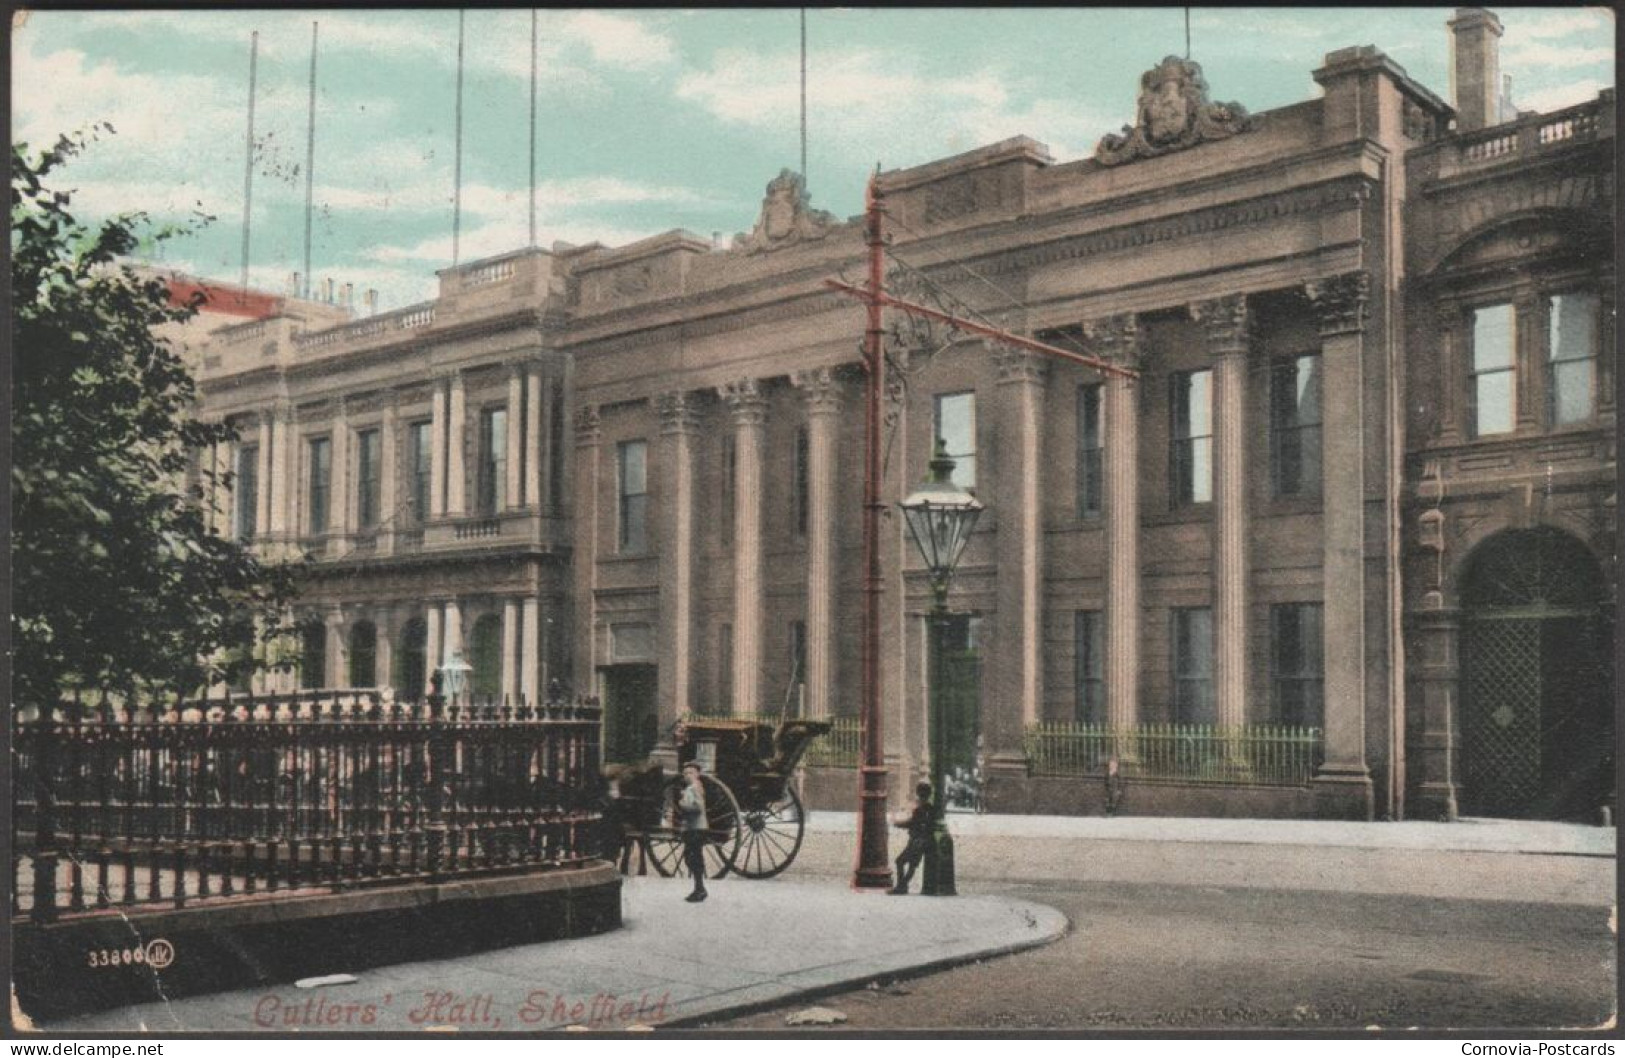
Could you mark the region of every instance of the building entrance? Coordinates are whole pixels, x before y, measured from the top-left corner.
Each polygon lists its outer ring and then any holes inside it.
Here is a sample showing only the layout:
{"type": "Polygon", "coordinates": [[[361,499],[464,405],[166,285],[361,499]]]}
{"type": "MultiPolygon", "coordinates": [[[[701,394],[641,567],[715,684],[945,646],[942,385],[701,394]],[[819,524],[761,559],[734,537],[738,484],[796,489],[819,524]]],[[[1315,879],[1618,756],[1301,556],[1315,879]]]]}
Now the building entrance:
{"type": "Polygon", "coordinates": [[[604,702],[604,760],[609,763],[634,763],[643,761],[654,748],[658,738],[657,701],[657,666],[652,664],[619,664],[600,668],[604,702]]]}
{"type": "Polygon", "coordinates": [[[1533,818],[1590,819],[1613,785],[1610,622],[1602,597],[1600,571],[1579,541],[1552,529],[1502,533],[1483,543],[1470,559],[1463,590],[1461,733],[1461,802],[1463,814],[1533,818]]]}
{"type": "Polygon", "coordinates": [[[946,747],[944,774],[950,809],[979,811],[985,778],[981,757],[980,708],[981,696],[980,618],[958,615],[951,618],[944,632],[944,651],[941,668],[946,747]]]}

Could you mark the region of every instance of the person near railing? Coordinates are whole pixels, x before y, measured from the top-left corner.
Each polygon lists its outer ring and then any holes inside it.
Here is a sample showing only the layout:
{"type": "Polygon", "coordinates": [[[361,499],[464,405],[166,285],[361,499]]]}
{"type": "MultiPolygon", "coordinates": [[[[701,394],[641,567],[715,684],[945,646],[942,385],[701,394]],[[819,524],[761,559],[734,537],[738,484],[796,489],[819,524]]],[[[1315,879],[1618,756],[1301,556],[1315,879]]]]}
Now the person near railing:
{"type": "Polygon", "coordinates": [[[908,841],[903,851],[896,859],[896,883],[889,893],[893,895],[907,895],[909,883],[931,845],[935,819],[931,783],[922,781],[917,784],[915,790],[915,804],[911,813],[894,821],[894,825],[907,831],[908,841]]]}

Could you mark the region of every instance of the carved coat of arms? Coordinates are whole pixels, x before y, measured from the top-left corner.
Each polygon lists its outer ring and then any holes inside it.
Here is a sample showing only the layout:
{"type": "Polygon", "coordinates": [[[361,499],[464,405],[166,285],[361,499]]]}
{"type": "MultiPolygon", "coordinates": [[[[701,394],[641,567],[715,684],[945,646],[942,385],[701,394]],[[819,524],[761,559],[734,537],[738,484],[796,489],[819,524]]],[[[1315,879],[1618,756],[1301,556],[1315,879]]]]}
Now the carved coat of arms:
{"type": "Polygon", "coordinates": [[[750,233],[737,235],[733,244],[734,249],[754,253],[775,249],[795,243],[823,238],[835,221],[834,216],[826,211],[811,209],[803,175],[784,168],[767,186],[758,221],[750,233]]]}
{"type": "Polygon", "coordinates": [[[1104,165],[1114,165],[1140,158],[1153,157],[1250,130],[1257,123],[1239,103],[1210,103],[1207,84],[1198,63],[1170,56],[1141,76],[1135,127],[1124,126],[1121,134],[1106,134],[1096,147],[1095,158],[1104,165]]]}

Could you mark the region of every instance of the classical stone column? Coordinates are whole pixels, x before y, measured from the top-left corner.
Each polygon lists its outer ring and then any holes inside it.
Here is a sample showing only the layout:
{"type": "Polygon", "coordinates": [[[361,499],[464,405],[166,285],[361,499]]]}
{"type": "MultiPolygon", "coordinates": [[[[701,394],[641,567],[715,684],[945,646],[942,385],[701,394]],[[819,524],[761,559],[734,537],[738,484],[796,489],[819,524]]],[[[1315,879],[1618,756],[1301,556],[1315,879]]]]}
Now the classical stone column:
{"type": "Polygon", "coordinates": [[[446,513],[449,517],[460,517],[466,513],[467,442],[465,416],[465,384],[461,372],[451,376],[448,405],[446,450],[447,454],[446,513]]]}
{"type": "Polygon", "coordinates": [[[533,706],[537,703],[540,684],[538,641],[539,630],[538,617],[538,600],[533,596],[528,596],[523,599],[520,609],[520,676],[519,693],[523,701],[533,706]]]}
{"type": "Polygon", "coordinates": [[[328,532],[340,534],[349,533],[354,521],[350,516],[351,494],[349,468],[350,434],[347,415],[341,399],[332,426],[330,446],[331,465],[328,532]]]}
{"type": "Polygon", "coordinates": [[[258,428],[258,448],[256,462],[256,494],[247,501],[254,503],[256,511],[255,523],[256,535],[261,536],[269,533],[269,523],[272,495],[272,454],[274,435],[273,423],[270,417],[262,414],[258,428]]]}
{"type": "Polygon", "coordinates": [[[457,656],[463,656],[463,661],[468,662],[463,650],[463,637],[462,614],[459,600],[454,598],[445,600],[442,631],[443,643],[441,665],[457,656]]]}
{"type": "MultiPolygon", "coordinates": [[[[1104,453],[1106,486],[1107,598],[1105,675],[1108,723],[1115,728],[1129,728],[1139,723],[1140,574],[1138,556],[1139,522],[1139,382],[1132,378],[1108,374],[1104,384],[1104,453]]],[[[1125,368],[1136,369],[1139,365],[1137,320],[1133,314],[1121,314],[1084,324],[1085,337],[1093,352],[1125,368]]]]}
{"type": "Polygon", "coordinates": [[[574,650],[573,680],[579,693],[589,693],[596,670],[596,581],[602,498],[600,486],[601,436],[600,414],[597,405],[585,405],[575,412],[576,465],[574,475],[575,546],[572,559],[575,601],[574,650]]]}
{"type": "Polygon", "coordinates": [[[509,598],[503,602],[502,627],[503,643],[502,656],[501,695],[507,702],[516,703],[520,692],[520,648],[521,636],[519,599],[509,598]]]}
{"type": "Polygon", "coordinates": [[[692,636],[693,523],[694,440],[699,422],[695,394],[676,391],[661,394],[657,401],[662,445],[660,482],[665,493],[658,501],[664,516],[660,521],[660,624],[661,644],[657,696],[658,723],[663,741],[676,719],[690,708],[692,636]]]}
{"type": "Polygon", "coordinates": [[[432,392],[431,429],[431,467],[430,518],[438,518],[444,515],[446,510],[445,498],[446,494],[448,459],[446,431],[447,423],[447,394],[444,380],[436,378],[432,392]]]}
{"type": "Polygon", "coordinates": [[[735,587],[733,635],[734,712],[753,713],[759,711],[761,668],[761,628],[763,605],[761,526],[761,485],[762,446],[767,406],[757,379],[747,379],[721,386],[718,392],[730,407],[735,435],[735,511],[734,540],[735,587]]]}
{"type": "Polygon", "coordinates": [[[1041,715],[1042,639],[1042,491],[1045,475],[1040,440],[1043,433],[1044,392],[1049,372],[1049,362],[1039,354],[1000,346],[995,354],[998,388],[998,462],[982,461],[977,486],[982,495],[993,494],[997,520],[996,629],[998,652],[992,660],[995,675],[992,698],[983,712],[984,738],[992,769],[1002,760],[1025,767],[1023,737],[1027,726],[1037,721],[1041,715]],[[991,469],[993,481],[980,480],[991,469]]]}
{"type": "Polygon", "coordinates": [[[395,605],[385,605],[374,610],[372,615],[375,629],[375,662],[374,685],[380,688],[388,688],[394,686],[394,666],[393,655],[394,641],[398,631],[398,615],[395,605]]]}
{"type": "Polygon", "coordinates": [[[524,405],[525,383],[525,366],[521,363],[510,366],[505,436],[506,456],[505,507],[510,508],[524,507],[523,480],[523,454],[525,450],[523,443],[527,420],[524,405]]]}
{"type": "Polygon", "coordinates": [[[830,715],[835,690],[836,660],[834,633],[836,542],[836,514],[837,434],[840,406],[840,388],[829,368],[794,374],[792,382],[803,390],[808,428],[807,596],[806,609],[806,715],[817,719],[830,715]]]}
{"type": "Polygon", "coordinates": [[[526,368],[526,411],[524,425],[524,491],[519,505],[535,510],[541,507],[542,457],[542,418],[543,414],[542,389],[539,365],[531,364],[526,368]]]}
{"type": "Polygon", "coordinates": [[[1244,295],[1232,295],[1192,304],[1191,314],[1204,329],[1207,349],[1215,362],[1216,414],[1214,572],[1214,650],[1216,715],[1218,725],[1232,727],[1245,725],[1248,690],[1248,585],[1245,418],[1249,311],[1244,295]]]}
{"type": "Polygon", "coordinates": [[[328,609],[324,617],[326,643],[325,669],[322,686],[329,688],[344,688],[349,686],[346,658],[347,650],[344,615],[339,607],[335,606],[328,609]]]}
{"type": "Polygon", "coordinates": [[[1325,762],[1318,776],[1336,814],[1370,816],[1373,792],[1365,755],[1366,599],[1364,516],[1365,468],[1362,370],[1364,320],[1369,292],[1369,273],[1359,271],[1308,282],[1305,290],[1318,313],[1322,345],[1323,393],[1328,395],[1322,414],[1323,458],[1325,762]]]}
{"type": "Polygon", "coordinates": [[[443,649],[442,610],[438,603],[431,601],[425,607],[425,625],[426,629],[425,654],[424,691],[426,695],[432,693],[434,672],[442,665],[443,649]]]}

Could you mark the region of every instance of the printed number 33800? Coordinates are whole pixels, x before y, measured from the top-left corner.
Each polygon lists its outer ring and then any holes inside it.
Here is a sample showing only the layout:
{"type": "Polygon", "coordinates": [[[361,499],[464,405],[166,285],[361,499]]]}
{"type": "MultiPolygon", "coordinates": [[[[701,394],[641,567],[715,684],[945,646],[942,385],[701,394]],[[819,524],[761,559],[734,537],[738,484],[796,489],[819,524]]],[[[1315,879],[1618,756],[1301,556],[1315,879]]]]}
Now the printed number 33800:
{"type": "Polygon", "coordinates": [[[120,949],[95,949],[88,952],[88,966],[96,968],[141,963],[147,962],[147,952],[141,947],[120,949]]]}

